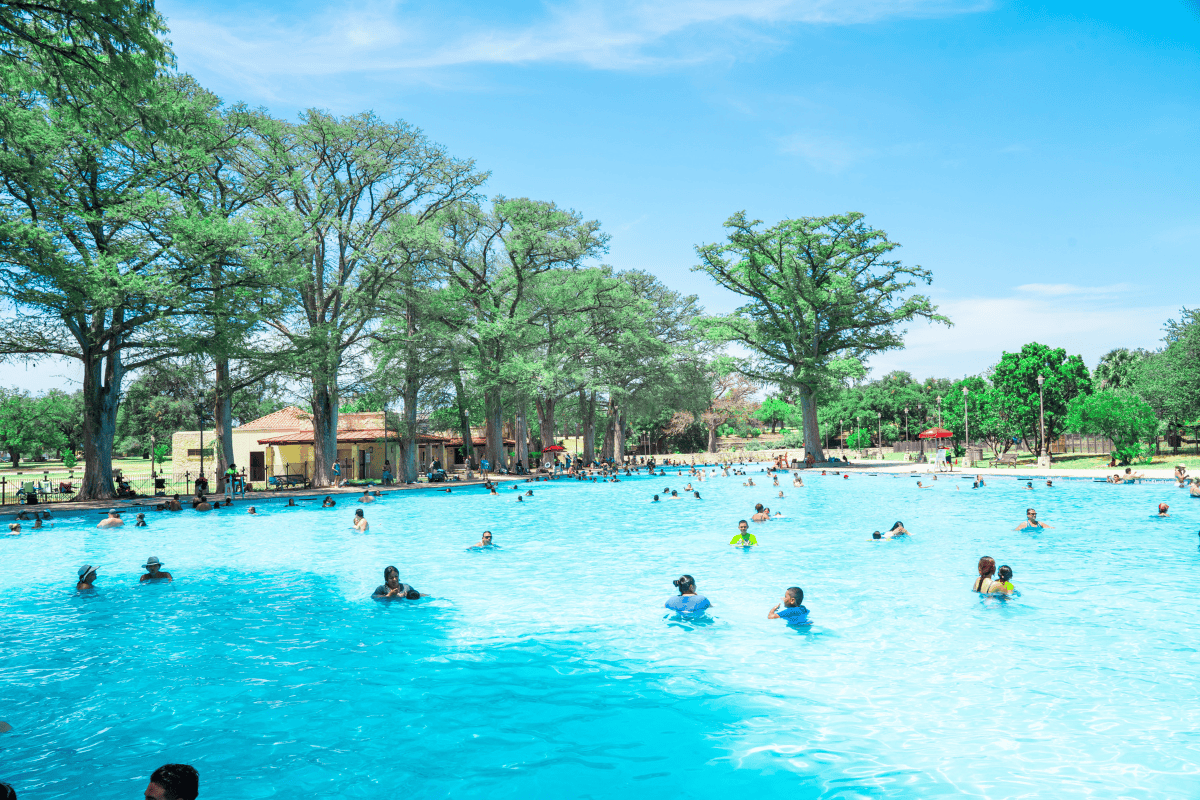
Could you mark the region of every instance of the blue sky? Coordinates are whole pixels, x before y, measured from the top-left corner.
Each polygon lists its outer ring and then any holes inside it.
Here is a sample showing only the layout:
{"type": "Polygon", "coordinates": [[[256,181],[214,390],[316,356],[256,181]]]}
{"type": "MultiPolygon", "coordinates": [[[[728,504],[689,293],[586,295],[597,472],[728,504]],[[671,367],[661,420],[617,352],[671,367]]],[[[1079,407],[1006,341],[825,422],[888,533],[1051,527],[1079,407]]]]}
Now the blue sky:
{"type": "Polygon", "coordinates": [[[1089,365],[1112,346],[1156,347],[1164,320],[1200,302],[1196,269],[1200,264],[1200,13],[1197,2],[1039,4],[926,0],[727,0],[507,3],[440,2],[250,3],[167,0],[158,6],[167,17],[179,66],[228,101],[243,101],[288,118],[310,105],[346,115],[367,109],[415,124],[448,149],[492,172],[488,193],[549,199],[599,220],[613,237],[607,263],[650,270],[674,287],[697,293],[709,310],[727,311],[738,303],[691,269],[696,243],[720,240],[723,220],[738,209],[764,221],[858,210],[902,245],[900,256],[933,270],[932,297],[957,324],[950,331],[915,324],[906,350],[874,358],[874,375],[893,369],[953,377],[984,371],[1005,350],[1035,340],[1083,354],[1089,365]]]}

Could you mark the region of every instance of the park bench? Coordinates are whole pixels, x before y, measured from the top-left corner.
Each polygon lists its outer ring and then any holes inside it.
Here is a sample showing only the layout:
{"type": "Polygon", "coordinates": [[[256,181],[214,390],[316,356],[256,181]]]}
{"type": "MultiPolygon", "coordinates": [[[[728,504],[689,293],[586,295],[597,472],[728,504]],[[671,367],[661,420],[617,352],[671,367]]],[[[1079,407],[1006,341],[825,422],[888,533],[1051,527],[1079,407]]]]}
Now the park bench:
{"type": "Polygon", "coordinates": [[[305,474],[288,474],[287,475],[273,476],[269,478],[268,483],[274,486],[278,489],[292,486],[294,485],[307,486],[309,482],[305,474]]]}
{"type": "Polygon", "coordinates": [[[994,466],[1004,466],[1006,465],[1015,468],[1017,467],[1017,455],[1012,453],[1008,454],[1004,454],[998,457],[993,463],[994,466]]]}

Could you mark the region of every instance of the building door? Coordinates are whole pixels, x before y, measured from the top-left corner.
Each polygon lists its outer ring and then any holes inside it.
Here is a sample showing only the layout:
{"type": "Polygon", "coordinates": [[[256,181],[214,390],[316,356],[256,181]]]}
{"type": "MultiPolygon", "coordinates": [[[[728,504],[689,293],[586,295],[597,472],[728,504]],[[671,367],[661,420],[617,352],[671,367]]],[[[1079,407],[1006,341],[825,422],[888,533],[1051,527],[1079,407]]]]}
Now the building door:
{"type": "Polygon", "coordinates": [[[261,482],[265,481],[265,453],[261,451],[249,453],[249,478],[250,482],[261,482]]]}

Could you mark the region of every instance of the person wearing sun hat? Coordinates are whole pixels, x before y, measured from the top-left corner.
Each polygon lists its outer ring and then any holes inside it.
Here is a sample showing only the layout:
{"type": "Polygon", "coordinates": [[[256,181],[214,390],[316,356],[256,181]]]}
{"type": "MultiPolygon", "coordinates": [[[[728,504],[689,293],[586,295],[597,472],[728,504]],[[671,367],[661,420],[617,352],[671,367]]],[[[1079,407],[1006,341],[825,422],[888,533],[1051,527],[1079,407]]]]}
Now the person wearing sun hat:
{"type": "Polygon", "coordinates": [[[91,565],[85,565],[79,568],[78,573],[77,591],[86,591],[94,589],[94,582],[97,577],[97,570],[91,565]]]}
{"type": "Polygon", "coordinates": [[[170,573],[161,570],[162,562],[155,556],[150,556],[142,567],[149,571],[140,577],[140,582],[155,581],[160,580],[173,581],[173,577],[170,573]]]}

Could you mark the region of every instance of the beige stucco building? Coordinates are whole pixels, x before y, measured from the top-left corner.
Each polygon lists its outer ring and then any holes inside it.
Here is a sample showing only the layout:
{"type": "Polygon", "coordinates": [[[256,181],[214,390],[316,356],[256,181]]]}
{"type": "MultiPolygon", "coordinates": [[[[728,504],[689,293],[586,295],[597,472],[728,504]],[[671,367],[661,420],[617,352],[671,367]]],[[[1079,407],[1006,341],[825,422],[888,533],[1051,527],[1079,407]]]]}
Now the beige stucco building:
{"type": "MultiPolygon", "coordinates": [[[[310,413],[292,405],[274,413],[252,421],[233,429],[232,436],[234,461],[240,472],[244,470],[248,484],[261,488],[271,476],[300,475],[311,478],[314,464],[312,418],[310,413]]],[[[341,413],[338,418],[337,455],[343,480],[381,480],[385,462],[391,462],[393,476],[399,456],[398,432],[385,429],[383,412],[341,413]]],[[[200,432],[175,432],[172,441],[173,472],[176,480],[195,479],[200,471],[200,432]]],[[[449,455],[451,468],[455,460],[454,449],[462,440],[431,434],[420,434],[418,438],[418,467],[421,472],[435,459],[446,465],[449,455]]],[[[204,437],[204,473],[215,484],[216,463],[214,458],[212,433],[206,430],[204,437]]],[[[476,462],[483,442],[476,438],[476,462]]]]}

